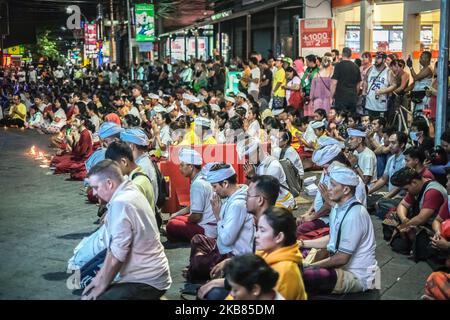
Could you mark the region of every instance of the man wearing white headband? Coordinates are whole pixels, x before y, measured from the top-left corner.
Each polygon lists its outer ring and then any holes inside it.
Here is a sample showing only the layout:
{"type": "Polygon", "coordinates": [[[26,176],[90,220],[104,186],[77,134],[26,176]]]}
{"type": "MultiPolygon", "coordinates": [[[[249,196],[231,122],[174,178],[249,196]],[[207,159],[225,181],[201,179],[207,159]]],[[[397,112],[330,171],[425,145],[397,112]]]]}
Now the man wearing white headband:
{"type": "Polygon", "coordinates": [[[248,111],[249,107],[249,105],[247,103],[247,97],[244,93],[240,92],[236,97],[236,108],[241,107],[248,111]]]}
{"type": "Polygon", "coordinates": [[[251,138],[249,139],[245,139],[239,142],[236,147],[237,148],[237,152],[240,158],[245,158],[246,160],[244,167],[247,179],[250,180],[256,175],[270,175],[279,180],[281,187],[279,196],[277,200],[277,206],[281,206],[291,210],[296,207],[296,202],[288,187],[286,175],[285,174],[283,168],[278,159],[273,156],[267,154],[260,146],[261,142],[256,139],[251,138]]]}
{"type": "MultiPolygon", "coordinates": [[[[329,215],[332,205],[328,200],[328,198],[323,196],[327,191],[330,186],[330,179],[329,172],[336,166],[350,167],[350,164],[346,158],[339,145],[334,144],[332,145],[328,145],[314,152],[312,159],[315,164],[324,168],[318,184],[320,191],[316,193],[314,201],[310,208],[305,214],[298,218],[297,236],[303,235],[315,230],[329,226],[329,215]]],[[[366,187],[362,179],[358,175],[359,183],[356,188],[355,195],[356,199],[366,207],[367,201],[367,196],[366,187]]]]}
{"type": "Polygon", "coordinates": [[[180,171],[183,176],[190,179],[190,205],[171,215],[170,219],[166,227],[167,237],[170,241],[177,242],[177,241],[188,242],[197,234],[204,235],[211,238],[216,238],[217,234],[217,224],[216,219],[212,211],[211,202],[213,191],[211,184],[206,181],[204,175],[201,171],[202,165],[202,157],[196,150],[188,148],[182,148],[179,153],[180,171]]]}
{"type": "Polygon", "coordinates": [[[230,118],[234,116],[235,114],[235,104],[236,102],[234,98],[232,97],[227,96],[226,98],[225,96],[225,111],[228,113],[229,117],[230,118]]]}
{"type": "Polygon", "coordinates": [[[149,152],[148,154],[149,139],[146,133],[142,129],[135,128],[131,129],[124,130],[120,135],[120,139],[128,144],[132,151],[134,159],[136,164],[142,168],[145,174],[149,177],[154,190],[155,199],[158,199],[159,191],[156,171],[153,163],[150,159],[149,152]]]}
{"type": "Polygon", "coordinates": [[[303,274],[306,290],[310,295],[319,294],[339,294],[365,291],[369,289],[379,289],[379,284],[375,280],[379,270],[375,256],[376,245],[373,226],[369,215],[365,207],[359,203],[355,196],[355,190],[359,182],[358,175],[350,168],[343,166],[335,166],[329,171],[330,185],[328,189],[328,198],[336,204],[332,209],[330,215],[330,235],[318,239],[301,241],[300,245],[306,248],[313,248],[320,249],[316,256],[327,257],[318,261],[314,261],[311,265],[304,268],[303,274]]]}
{"type": "Polygon", "coordinates": [[[201,117],[200,116],[195,119],[194,124],[195,124],[194,129],[195,137],[194,144],[196,145],[200,145],[217,144],[217,142],[212,133],[211,126],[211,120],[207,118],[201,117]]]}
{"type": "Polygon", "coordinates": [[[217,240],[203,235],[195,235],[191,242],[191,255],[190,264],[188,270],[188,281],[209,280],[211,270],[215,265],[223,260],[233,256],[240,255],[253,252],[253,244],[255,232],[254,221],[253,217],[247,212],[246,201],[248,187],[244,185],[241,186],[237,184],[237,177],[235,171],[231,165],[219,163],[211,167],[207,175],[206,180],[211,183],[214,193],[212,201],[212,209],[217,221],[217,240]]]}
{"type": "Polygon", "coordinates": [[[376,181],[377,177],[377,161],[375,153],[373,151],[366,147],[365,143],[366,133],[360,130],[349,128],[347,131],[349,136],[347,141],[348,149],[352,152],[347,154],[347,157],[352,166],[361,177],[366,185],[376,181]]]}

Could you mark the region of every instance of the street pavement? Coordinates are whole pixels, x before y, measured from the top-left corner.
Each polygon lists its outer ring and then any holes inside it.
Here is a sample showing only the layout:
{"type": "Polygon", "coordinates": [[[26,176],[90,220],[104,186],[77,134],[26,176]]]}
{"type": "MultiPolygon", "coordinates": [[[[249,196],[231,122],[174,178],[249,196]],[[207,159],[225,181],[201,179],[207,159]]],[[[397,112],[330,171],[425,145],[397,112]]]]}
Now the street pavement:
{"type": "MultiPolygon", "coordinates": [[[[5,130],[0,128],[0,299],[58,299],[70,300],[79,299],[79,294],[74,294],[66,288],[65,282],[68,276],[66,272],[67,260],[72,256],[75,246],[98,227],[94,223],[97,219],[95,205],[86,203],[85,198],[81,191],[82,182],[69,180],[69,175],[52,175],[48,168],[40,168],[41,163],[26,154],[32,145],[49,152],[49,136],[41,135],[33,131],[10,129],[5,130]]],[[[393,253],[382,238],[381,221],[372,216],[377,240],[377,259],[382,272],[381,285],[381,299],[395,300],[406,299],[417,299],[422,295],[426,278],[432,271],[426,263],[416,263],[403,256],[393,253]]],[[[171,289],[164,295],[168,299],[180,299],[179,289],[185,286],[180,272],[188,264],[189,252],[189,245],[174,245],[167,242],[166,237],[162,238],[170,264],[173,283],[171,289]]],[[[303,212],[308,205],[304,203],[295,214],[303,212]]]]}

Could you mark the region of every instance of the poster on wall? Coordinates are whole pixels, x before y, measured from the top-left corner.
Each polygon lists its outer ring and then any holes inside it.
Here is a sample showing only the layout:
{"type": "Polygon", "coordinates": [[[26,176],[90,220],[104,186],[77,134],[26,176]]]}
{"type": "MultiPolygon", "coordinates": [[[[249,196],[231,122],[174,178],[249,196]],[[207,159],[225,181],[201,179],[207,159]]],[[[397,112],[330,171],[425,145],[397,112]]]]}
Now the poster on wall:
{"type": "Polygon", "coordinates": [[[305,56],[311,54],[319,55],[320,56],[326,53],[331,51],[332,47],[332,19],[299,19],[299,51],[301,56],[305,56]]]}
{"type": "Polygon", "coordinates": [[[345,32],[345,47],[349,47],[352,51],[357,52],[361,51],[360,50],[360,26],[358,25],[346,25],[345,32]]]}
{"type": "Polygon", "coordinates": [[[98,53],[97,40],[97,25],[95,24],[85,24],[84,28],[85,34],[84,46],[85,48],[84,52],[87,58],[96,58],[98,53]]]}
{"type": "Polygon", "coordinates": [[[153,42],[155,39],[155,33],[154,10],[154,4],[136,4],[135,7],[136,29],[136,42],[153,42]]]}
{"type": "Polygon", "coordinates": [[[183,60],[185,59],[184,52],[184,46],[185,46],[184,42],[184,38],[177,38],[169,42],[171,42],[171,59],[172,61],[183,60]]]}
{"type": "MultiPolygon", "coordinates": [[[[206,42],[207,38],[205,37],[198,37],[197,40],[197,46],[198,58],[202,57],[204,61],[207,57],[206,42]]],[[[195,56],[196,51],[195,38],[189,38],[188,41],[188,58],[192,57],[196,57],[195,56]]]]}

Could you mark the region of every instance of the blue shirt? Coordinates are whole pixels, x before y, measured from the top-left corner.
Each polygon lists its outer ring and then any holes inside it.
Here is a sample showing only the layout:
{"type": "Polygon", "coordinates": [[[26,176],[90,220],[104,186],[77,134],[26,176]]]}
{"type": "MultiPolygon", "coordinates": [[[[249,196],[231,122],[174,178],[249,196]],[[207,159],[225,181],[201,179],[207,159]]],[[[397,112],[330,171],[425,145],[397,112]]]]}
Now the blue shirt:
{"type": "Polygon", "coordinates": [[[388,190],[391,191],[395,188],[391,183],[390,179],[394,174],[394,173],[398,171],[406,166],[406,162],[405,157],[403,153],[402,152],[399,156],[393,155],[388,159],[386,165],[385,170],[383,175],[388,177],[389,182],[388,180],[389,185],[388,190]]]}

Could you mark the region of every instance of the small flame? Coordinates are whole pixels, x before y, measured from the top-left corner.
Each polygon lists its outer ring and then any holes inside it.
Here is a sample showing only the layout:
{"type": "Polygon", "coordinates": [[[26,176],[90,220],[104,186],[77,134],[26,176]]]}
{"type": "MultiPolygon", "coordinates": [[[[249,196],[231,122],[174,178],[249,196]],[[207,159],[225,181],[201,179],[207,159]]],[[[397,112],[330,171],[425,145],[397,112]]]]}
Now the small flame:
{"type": "Polygon", "coordinates": [[[33,145],[30,150],[30,154],[34,156],[36,155],[36,153],[35,146],[33,145]]]}
{"type": "Polygon", "coordinates": [[[44,157],[43,153],[41,152],[39,152],[39,156],[40,158],[44,157]]]}

